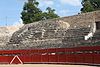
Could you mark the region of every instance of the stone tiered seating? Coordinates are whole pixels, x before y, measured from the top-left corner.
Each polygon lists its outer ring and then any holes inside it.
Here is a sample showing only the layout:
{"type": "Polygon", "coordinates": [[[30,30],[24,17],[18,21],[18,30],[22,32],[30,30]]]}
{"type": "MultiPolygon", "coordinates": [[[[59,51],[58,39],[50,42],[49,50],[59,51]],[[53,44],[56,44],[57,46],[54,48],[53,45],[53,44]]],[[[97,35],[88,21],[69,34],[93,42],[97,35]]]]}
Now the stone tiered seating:
{"type": "Polygon", "coordinates": [[[9,33],[8,29],[5,27],[0,27],[0,47],[6,45],[6,44],[9,40],[11,36],[9,33]]]}
{"type": "Polygon", "coordinates": [[[100,45],[100,30],[98,30],[94,33],[93,37],[83,43],[84,44],[90,44],[92,46],[100,45]]]}
{"type": "Polygon", "coordinates": [[[43,48],[41,49],[46,48],[61,48],[61,47],[63,48],[68,47],[72,47],[79,46],[81,40],[84,40],[84,36],[88,34],[90,30],[90,28],[81,28],[79,29],[70,29],[66,30],[64,29],[60,30],[54,29],[44,29],[45,31],[42,30],[38,31],[30,29],[25,30],[19,34],[19,32],[18,32],[14,34],[13,35],[13,36],[8,44],[11,44],[9,45],[8,46],[8,47],[12,47],[12,44],[15,50],[15,48],[18,49],[33,48],[43,48]],[[42,36],[43,31],[44,33],[42,36]]]}

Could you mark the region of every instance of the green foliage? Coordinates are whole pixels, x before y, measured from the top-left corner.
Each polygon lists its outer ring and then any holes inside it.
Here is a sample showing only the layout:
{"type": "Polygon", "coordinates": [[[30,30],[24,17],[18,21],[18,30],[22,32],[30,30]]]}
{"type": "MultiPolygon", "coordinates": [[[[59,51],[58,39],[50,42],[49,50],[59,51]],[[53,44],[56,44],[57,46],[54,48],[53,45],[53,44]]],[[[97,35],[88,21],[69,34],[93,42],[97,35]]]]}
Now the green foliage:
{"type": "Polygon", "coordinates": [[[85,13],[88,12],[99,10],[100,10],[100,0],[82,0],[82,4],[83,8],[81,8],[81,12],[85,13]]]}
{"type": "Polygon", "coordinates": [[[100,10],[100,0],[90,0],[91,3],[95,11],[96,10],[100,10]]]}
{"type": "Polygon", "coordinates": [[[45,18],[48,19],[58,18],[59,17],[56,13],[55,15],[55,10],[50,8],[51,7],[47,7],[46,11],[48,11],[43,13],[45,18]]]}
{"type": "Polygon", "coordinates": [[[24,24],[30,23],[36,21],[40,20],[42,18],[41,14],[42,16],[42,11],[38,8],[37,7],[39,3],[37,2],[35,1],[37,0],[28,0],[28,3],[25,3],[23,9],[23,10],[21,14],[22,15],[21,19],[23,20],[24,24]]]}
{"type": "Polygon", "coordinates": [[[83,8],[81,10],[83,13],[88,12],[94,11],[94,9],[92,5],[89,0],[83,0],[82,3],[83,8]]]}
{"type": "Polygon", "coordinates": [[[38,8],[39,2],[38,2],[35,0],[28,0],[28,2],[25,2],[23,9],[23,11],[21,13],[22,17],[21,15],[21,19],[22,19],[24,24],[26,24],[31,23],[37,21],[44,20],[44,17],[46,19],[50,19],[60,17],[58,15],[54,13],[55,10],[50,8],[50,7],[47,8],[47,12],[43,12],[38,8]]]}

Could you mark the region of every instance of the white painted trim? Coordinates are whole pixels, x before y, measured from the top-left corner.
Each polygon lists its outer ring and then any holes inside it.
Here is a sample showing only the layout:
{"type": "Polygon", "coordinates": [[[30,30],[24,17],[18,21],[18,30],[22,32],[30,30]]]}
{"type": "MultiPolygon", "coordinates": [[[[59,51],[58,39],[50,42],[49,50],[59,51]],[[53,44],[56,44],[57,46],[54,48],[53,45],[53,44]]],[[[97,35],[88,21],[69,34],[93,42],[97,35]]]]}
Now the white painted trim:
{"type": "Polygon", "coordinates": [[[16,55],[15,55],[11,61],[10,64],[12,64],[12,63],[15,59],[16,57],[20,62],[22,65],[23,63],[20,58],[16,55]]]}

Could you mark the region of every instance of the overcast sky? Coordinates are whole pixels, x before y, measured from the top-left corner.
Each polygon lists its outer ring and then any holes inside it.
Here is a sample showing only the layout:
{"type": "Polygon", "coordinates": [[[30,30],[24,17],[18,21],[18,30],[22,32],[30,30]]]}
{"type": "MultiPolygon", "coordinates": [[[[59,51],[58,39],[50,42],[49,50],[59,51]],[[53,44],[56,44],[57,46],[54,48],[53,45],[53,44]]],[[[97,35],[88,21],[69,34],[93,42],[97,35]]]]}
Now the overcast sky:
{"type": "MultiPolygon", "coordinates": [[[[21,15],[20,14],[22,10],[24,3],[26,0],[0,0],[0,26],[11,25],[18,24],[20,21],[20,17],[21,15]]],[[[81,4],[81,0],[37,0],[39,3],[39,8],[44,11],[45,11],[46,7],[50,6],[50,7],[55,9],[57,14],[62,17],[67,16],[69,16],[74,15],[79,13],[81,8],[82,8],[81,4]]]]}

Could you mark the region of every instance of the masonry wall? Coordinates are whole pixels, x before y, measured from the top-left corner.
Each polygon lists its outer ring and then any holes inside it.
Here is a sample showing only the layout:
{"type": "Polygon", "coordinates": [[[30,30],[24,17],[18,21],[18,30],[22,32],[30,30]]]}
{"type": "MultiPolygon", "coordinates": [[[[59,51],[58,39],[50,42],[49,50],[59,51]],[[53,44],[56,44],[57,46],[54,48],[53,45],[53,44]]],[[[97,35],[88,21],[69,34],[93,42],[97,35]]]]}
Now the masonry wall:
{"type": "Polygon", "coordinates": [[[84,36],[88,34],[93,28],[93,23],[96,21],[100,20],[100,11],[96,11],[98,12],[93,12],[80,14],[72,16],[60,18],[53,19],[47,20],[36,22],[29,24],[25,25],[19,30],[14,33],[9,41],[4,48],[5,49],[36,49],[53,48],[63,48],[72,47],[85,46],[81,43],[86,42],[84,39],[84,36]]]}

